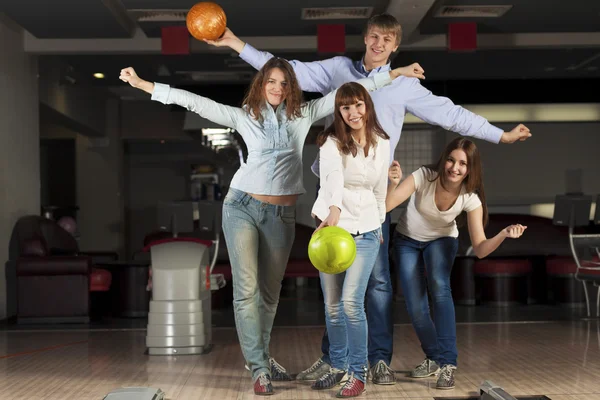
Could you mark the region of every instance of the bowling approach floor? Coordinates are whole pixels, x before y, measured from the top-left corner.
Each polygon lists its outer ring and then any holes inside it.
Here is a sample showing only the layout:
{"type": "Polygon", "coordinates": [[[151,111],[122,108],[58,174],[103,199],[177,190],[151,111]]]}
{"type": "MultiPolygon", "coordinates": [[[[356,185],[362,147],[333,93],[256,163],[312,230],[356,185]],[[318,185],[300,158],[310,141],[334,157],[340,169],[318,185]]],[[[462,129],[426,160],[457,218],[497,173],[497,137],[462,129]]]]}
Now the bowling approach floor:
{"type": "MultiPolygon", "coordinates": [[[[206,355],[188,356],[145,356],[145,319],[106,319],[85,325],[20,326],[8,323],[0,324],[0,399],[99,399],[117,388],[129,386],[148,386],[162,389],[170,400],[205,399],[254,399],[251,382],[238,346],[231,310],[226,309],[213,312],[213,350],[206,355]]],[[[399,300],[395,305],[394,356],[391,367],[397,371],[398,384],[391,386],[378,386],[368,383],[363,399],[392,399],[433,400],[439,398],[459,398],[478,397],[478,386],[485,380],[490,380],[518,398],[544,395],[553,400],[600,400],[600,320],[581,320],[583,310],[540,305],[511,307],[503,309],[483,307],[457,307],[459,362],[455,390],[443,391],[435,389],[435,379],[414,380],[406,377],[406,372],[420,362],[423,357],[418,341],[405,313],[403,303],[399,300]]],[[[293,374],[307,367],[320,356],[320,341],[323,330],[322,305],[314,293],[298,290],[284,290],[272,337],[272,355],[293,374]]],[[[275,399],[335,399],[335,390],[313,391],[306,382],[274,382],[275,399]]]]}

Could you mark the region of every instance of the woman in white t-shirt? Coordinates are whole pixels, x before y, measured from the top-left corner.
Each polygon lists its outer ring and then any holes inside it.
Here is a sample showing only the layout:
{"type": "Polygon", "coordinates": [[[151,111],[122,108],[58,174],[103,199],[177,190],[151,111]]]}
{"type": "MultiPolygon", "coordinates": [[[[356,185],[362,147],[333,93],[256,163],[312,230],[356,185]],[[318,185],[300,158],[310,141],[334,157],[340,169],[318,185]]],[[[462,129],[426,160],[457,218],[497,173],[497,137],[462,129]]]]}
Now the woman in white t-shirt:
{"type": "Polygon", "coordinates": [[[363,87],[353,82],[341,85],[336,95],[334,123],[317,137],[317,143],[320,147],[320,188],[311,214],[322,222],[317,229],[327,226],[339,226],[354,236],[357,252],[355,262],[344,272],[336,275],[319,273],[324,297],[326,322],[330,345],[331,370],[312,384],[313,389],[335,388],[347,372],[349,379],[339,392],[338,397],[354,397],[363,393],[367,377],[367,322],[364,307],[364,299],[370,275],[374,266],[382,240],[381,226],[386,217],[385,204],[390,156],[389,137],[378,123],[371,98],[363,87]]]}
{"type": "Polygon", "coordinates": [[[400,282],[410,318],[427,358],[410,373],[413,378],[423,378],[439,374],[436,387],[440,389],[451,389],[455,387],[454,374],[457,364],[455,311],[450,286],[450,275],[458,247],[458,230],[456,220],[464,211],[475,256],[482,258],[495,251],[505,238],[519,238],[527,227],[518,224],[509,226],[490,239],[486,238],[484,230],[488,217],[482,178],[482,169],[479,151],[472,141],[461,137],[449,143],[436,165],[422,167],[413,173],[401,183],[399,166],[395,160],[389,172],[390,183],[386,200],[386,207],[389,212],[410,197],[410,201],[398,221],[393,244],[400,282]],[[427,289],[431,295],[434,312],[434,322],[430,315],[427,289]]]}

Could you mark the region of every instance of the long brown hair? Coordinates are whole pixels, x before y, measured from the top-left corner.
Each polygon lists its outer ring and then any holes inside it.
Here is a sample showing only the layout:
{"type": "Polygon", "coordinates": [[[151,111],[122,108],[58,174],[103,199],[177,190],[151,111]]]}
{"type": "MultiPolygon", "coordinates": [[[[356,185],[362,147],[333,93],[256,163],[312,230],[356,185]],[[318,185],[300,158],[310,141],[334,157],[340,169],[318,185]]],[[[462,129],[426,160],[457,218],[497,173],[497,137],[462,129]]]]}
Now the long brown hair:
{"type": "Polygon", "coordinates": [[[272,69],[279,68],[283,73],[287,83],[284,94],[284,100],[286,108],[286,116],[288,120],[292,120],[301,116],[302,97],[302,93],[295,74],[290,64],[284,59],[273,57],[260,69],[254,77],[245,97],[242,103],[247,107],[247,111],[262,124],[263,120],[262,109],[266,106],[270,106],[267,102],[265,95],[265,87],[268,81],[272,69]]]}
{"type": "Polygon", "coordinates": [[[365,88],[361,85],[355,82],[350,82],[342,85],[336,92],[335,101],[334,122],[326,129],[317,136],[316,143],[320,147],[324,144],[329,136],[333,136],[337,141],[339,150],[344,154],[356,156],[358,149],[356,144],[352,137],[352,130],[344,121],[340,111],[341,106],[355,104],[360,101],[365,102],[365,113],[363,117],[366,130],[366,138],[367,148],[374,147],[377,141],[376,136],[386,139],[390,138],[379,124],[371,97],[365,88]]]}
{"type": "MultiPolygon", "coordinates": [[[[451,141],[446,147],[440,158],[436,164],[426,165],[425,167],[436,173],[430,180],[432,182],[438,178],[442,187],[447,191],[447,177],[445,173],[445,164],[449,157],[451,152],[458,149],[463,150],[467,157],[467,175],[461,183],[467,193],[473,193],[477,194],[481,201],[483,209],[483,225],[486,226],[488,222],[488,212],[485,195],[483,180],[483,172],[480,153],[476,145],[470,140],[463,137],[458,137],[451,141]]],[[[457,219],[458,226],[464,225],[466,218],[466,214],[462,213],[457,219]]]]}

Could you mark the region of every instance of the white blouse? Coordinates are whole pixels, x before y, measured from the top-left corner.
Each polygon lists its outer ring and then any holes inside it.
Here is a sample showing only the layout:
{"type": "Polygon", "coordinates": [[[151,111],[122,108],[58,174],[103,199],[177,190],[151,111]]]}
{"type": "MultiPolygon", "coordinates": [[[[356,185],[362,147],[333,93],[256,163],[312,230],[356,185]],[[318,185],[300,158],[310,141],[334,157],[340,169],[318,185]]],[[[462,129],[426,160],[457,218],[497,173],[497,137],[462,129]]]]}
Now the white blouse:
{"type": "Polygon", "coordinates": [[[385,219],[386,213],[385,202],[387,187],[390,152],[390,141],[377,136],[377,144],[370,149],[366,157],[363,149],[359,148],[356,156],[342,154],[337,147],[337,140],[330,136],[320,149],[319,167],[320,171],[320,189],[312,210],[312,214],[321,220],[328,218],[330,206],[337,206],[341,211],[338,226],[353,234],[366,233],[380,228],[385,219]]]}

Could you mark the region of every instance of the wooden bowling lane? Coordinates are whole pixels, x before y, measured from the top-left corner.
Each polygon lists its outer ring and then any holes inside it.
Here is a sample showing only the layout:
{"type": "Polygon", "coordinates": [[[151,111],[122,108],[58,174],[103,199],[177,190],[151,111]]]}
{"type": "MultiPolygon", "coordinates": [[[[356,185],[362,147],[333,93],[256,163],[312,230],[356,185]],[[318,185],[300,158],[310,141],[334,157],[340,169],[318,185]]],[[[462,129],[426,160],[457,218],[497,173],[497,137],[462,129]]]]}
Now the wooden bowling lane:
{"type": "MultiPolygon", "coordinates": [[[[100,399],[114,389],[127,386],[148,386],[161,388],[169,399],[254,399],[251,382],[240,351],[235,330],[231,328],[214,328],[214,349],[208,355],[180,356],[145,356],[145,333],[143,329],[124,330],[28,331],[10,330],[0,331],[0,399],[100,399]]],[[[394,399],[431,400],[435,398],[478,396],[478,386],[485,380],[491,380],[513,395],[545,395],[554,400],[585,400],[600,399],[600,331],[598,321],[565,321],[560,322],[512,323],[467,323],[458,325],[459,366],[456,375],[457,386],[454,390],[444,391],[435,389],[435,378],[416,380],[406,378],[406,372],[422,361],[423,356],[411,325],[404,324],[395,326],[395,352],[392,366],[397,372],[398,384],[391,386],[378,386],[368,383],[363,399],[394,399]]],[[[274,327],[271,354],[293,374],[309,366],[320,356],[320,343],[323,327],[274,327]]],[[[275,399],[330,399],[335,397],[335,390],[312,391],[308,382],[274,382],[275,399]]]]}

